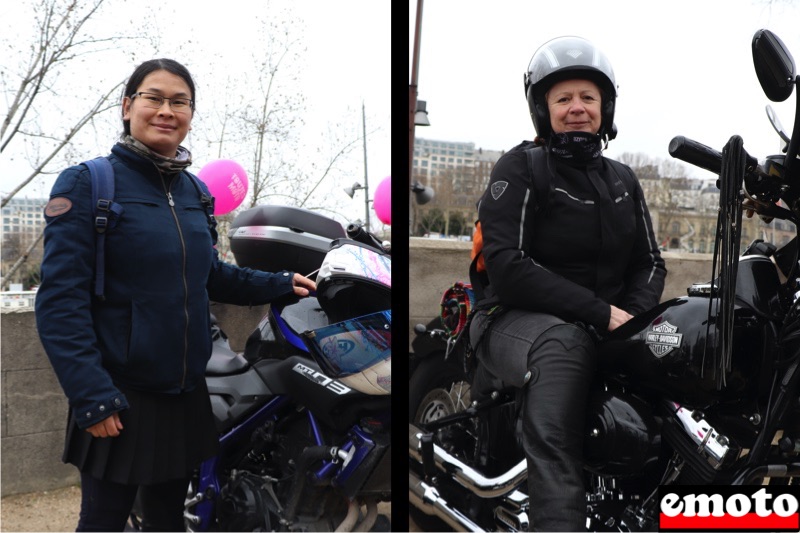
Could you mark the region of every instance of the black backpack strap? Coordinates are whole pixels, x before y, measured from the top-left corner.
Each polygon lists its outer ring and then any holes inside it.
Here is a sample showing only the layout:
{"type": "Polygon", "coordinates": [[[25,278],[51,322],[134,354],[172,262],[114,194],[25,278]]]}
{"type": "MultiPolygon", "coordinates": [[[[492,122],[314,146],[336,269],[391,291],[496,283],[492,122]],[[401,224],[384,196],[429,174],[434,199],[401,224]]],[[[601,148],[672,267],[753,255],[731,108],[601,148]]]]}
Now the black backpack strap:
{"type": "Polygon", "coordinates": [[[105,233],[114,227],[124,210],[120,204],[114,202],[114,172],[110,161],[105,157],[99,157],[82,163],[90,170],[92,190],[92,207],[96,237],[94,295],[104,300],[104,279],[105,233]]]}
{"type": "Polygon", "coordinates": [[[536,212],[541,212],[547,209],[553,191],[553,187],[550,178],[550,171],[547,164],[547,155],[545,146],[535,146],[525,150],[527,156],[529,176],[531,181],[534,197],[534,208],[536,212]]]}
{"type": "MultiPolygon", "coordinates": [[[[552,192],[552,184],[549,178],[550,174],[547,164],[547,155],[545,146],[536,145],[525,150],[529,175],[531,181],[535,203],[534,208],[537,213],[547,208],[552,192]]],[[[479,303],[478,307],[482,309],[493,307],[499,304],[499,300],[490,287],[487,273],[477,271],[478,260],[482,255],[482,250],[476,254],[470,265],[469,274],[471,283],[476,299],[479,303]]]]}
{"type": "Polygon", "coordinates": [[[608,167],[615,175],[623,185],[627,193],[632,199],[637,200],[638,198],[637,189],[634,185],[636,178],[635,174],[628,166],[609,158],[604,158],[608,167]]]}
{"type": "Polygon", "coordinates": [[[213,245],[216,245],[218,240],[218,232],[216,231],[217,223],[216,219],[214,215],[215,201],[214,197],[204,192],[197,178],[189,172],[185,172],[196,190],[206,213],[209,230],[212,236],[213,245]]]}

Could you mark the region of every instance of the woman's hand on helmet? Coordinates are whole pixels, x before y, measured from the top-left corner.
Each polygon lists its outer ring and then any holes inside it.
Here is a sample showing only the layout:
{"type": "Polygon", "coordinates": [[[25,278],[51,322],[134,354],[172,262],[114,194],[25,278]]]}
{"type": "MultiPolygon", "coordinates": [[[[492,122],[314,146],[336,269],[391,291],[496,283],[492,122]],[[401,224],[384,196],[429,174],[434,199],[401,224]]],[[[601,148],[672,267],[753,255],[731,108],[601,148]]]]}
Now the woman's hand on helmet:
{"type": "Polygon", "coordinates": [[[295,273],[293,279],[293,287],[294,293],[298,296],[303,297],[308,296],[311,290],[316,290],[316,286],[315,282],[299,274],[295,273]]]}

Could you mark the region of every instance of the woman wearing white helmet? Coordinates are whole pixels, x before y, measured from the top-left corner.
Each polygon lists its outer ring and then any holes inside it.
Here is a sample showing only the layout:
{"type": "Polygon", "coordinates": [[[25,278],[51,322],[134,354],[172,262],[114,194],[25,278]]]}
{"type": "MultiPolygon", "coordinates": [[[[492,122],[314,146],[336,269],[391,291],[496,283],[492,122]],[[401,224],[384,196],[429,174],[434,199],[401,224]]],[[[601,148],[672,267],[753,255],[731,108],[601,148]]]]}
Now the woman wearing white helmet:
{"type": "Polygon", "coordinates": [[[509,387],[523,389],[523,443],[527,459],[531,525],[534,530],[576,531],[585,529],[585,492],[583,482],[583,434],[587,392],[595,373],[597,336],[611,331],[659,302],[667,273],[654,238],[650,217],[637,179],[629,167],[602,156],[603,146],[617,135],[614,120],[617,84],[606,56],[585,39],[565,36],[546,43],[534,53],[525,76],[525,91],[537,137],[512,148],[494,166],[488,188],[477,204],[483,245],[470,270],[480,309],[471,323],[470,336],[479,362],[474,390],[478,393],[509,387]]]}

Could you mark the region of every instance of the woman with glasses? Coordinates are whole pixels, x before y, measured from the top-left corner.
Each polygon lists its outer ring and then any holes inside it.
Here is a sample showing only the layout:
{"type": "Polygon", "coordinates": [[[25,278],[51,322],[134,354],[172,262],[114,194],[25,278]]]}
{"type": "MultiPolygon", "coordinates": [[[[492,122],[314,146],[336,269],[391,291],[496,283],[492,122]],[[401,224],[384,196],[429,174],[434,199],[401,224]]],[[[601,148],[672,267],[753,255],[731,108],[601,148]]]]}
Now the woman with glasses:
{"type": "Polygon", "coordinates": [[[236,267],[220,262],[214,249],[216,234],[209,189],[186,170],[192,163],[191,153],[181,145],[189,132],[196,105],[195,84],[186,67],[170,59],[157,59],[140,64],[129,79],[122,100],[123,135],[107,157],[113,167],[115,190],[113,201],[122,208],[114,226],[104,232],[104,281],[101,292],[95,289],[96,234],[90,173],[85,164],[68,168],[59,175],[44,213],[47,222],[41,286],[36,299],[37,326],[43,345],[71,406],[63,460],[76,466],[81,472],[82,501],[78,531],[122,531],[136,496],[140,492],[145,530],[184,531],[183,506],[191,471],[217,452],[217,435],[203,373],[211,352],[209,300],[242,305],[262,305],[284,295],[307,296],[315,286],[311,280],[292,272],[269,273],[236,267]]]}

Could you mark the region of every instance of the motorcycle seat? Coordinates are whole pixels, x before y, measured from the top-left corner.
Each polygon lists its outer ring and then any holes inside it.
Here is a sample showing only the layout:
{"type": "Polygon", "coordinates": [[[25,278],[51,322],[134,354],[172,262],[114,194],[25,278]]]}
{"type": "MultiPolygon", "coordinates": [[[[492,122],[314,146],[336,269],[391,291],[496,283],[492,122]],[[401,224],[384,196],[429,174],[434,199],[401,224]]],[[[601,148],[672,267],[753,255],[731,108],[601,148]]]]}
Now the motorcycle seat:
{"type": "Polygon", "coordinates": [[[207,365],[206,370],[206,375],[223,375],[236,374],[242,372],[248,368],[249,364],[243,356],[227,348],[214,344],[212,354],[207,365]]]}

